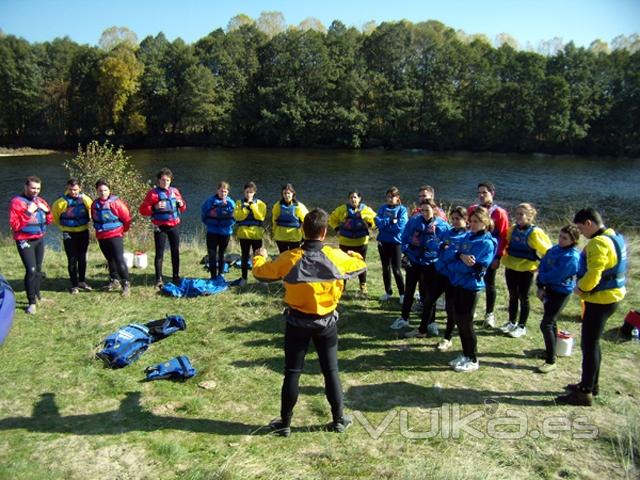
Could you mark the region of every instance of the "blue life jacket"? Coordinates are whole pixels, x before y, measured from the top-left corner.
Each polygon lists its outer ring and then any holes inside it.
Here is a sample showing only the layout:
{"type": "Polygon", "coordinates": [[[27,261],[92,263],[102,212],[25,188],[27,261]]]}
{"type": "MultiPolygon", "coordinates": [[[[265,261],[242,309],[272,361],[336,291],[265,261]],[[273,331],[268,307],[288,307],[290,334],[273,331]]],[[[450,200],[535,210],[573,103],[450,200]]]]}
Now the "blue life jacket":
{"type": "Polygon", "coordinates": [[[178,286],[171,283],[165,284],[162,289],[162,293],[175,298],[205,296],[220,293],[228,289],[228,284],[220,274],[219,278],[213,279],[182,278],[178,286]]]}
{"type": "Polygon", "coordinates": [[[300,228],[302,224],[300,220],[296,215],[297,203],[293,202],[289,205],[285,205],[282,201],[280,204],[280,214],[275,223],[279,226],[285,227],[300,228]]]}
{"type": "Polygon", "coordinates": [[[104,341],[103,349],[95,355],[104,361],[106,365],[112,368],[119,368],[124,367],[132,363],[147,350],[152,338],[147,327],[139,324],[130,324],[109,335],[104,341]]]}
{"type": "Polygon", "coordinates": [[[529,246],[528,241],[529,237],[536,226],[530,225],[526,228],[522,229],[517,226],[513,228],[507,250],[509,255],[516,258],[522,258],[534,261],[540,260],[535,250],[529,246]]]}
{"type": "MultiPolygon", "coordinates": [[[[20,229],[20,232],[31,235],[36,234],[44,234],[46,231],[46,215],[45,211],[38,206],[37,210],[30,215],[29,223],[20,229]]],[[[17,197],[28,207],[28,206],[35,201],[35,198],[32,200],[22,196],[17,197]]]]}
{"type": "Polygon", "coordinates": [[[347,238],[361,238],[366,237],[369,233],[368,226],[361,216],[361,212],[366,206],[365,204],[361,203],[356,211],[348,204],[346,205],[347,213],[347,217],[340,227],[340,234],[347,238]]]}
{"type": "Polygon", "coordinates": [[[541,287],[546,287],[556,292],[569,295],[574,289],[576,284],[576,276],[578,271],[580,260],[580,255],[574,247],[562,247],[555,245],[547,251],[541,260],[538,271],[537,284],[541,287]]]}
{"type": "Polygon", "coordinates": [[[168,221],[177,219],[179,216],[179,209],[177,203],[177,199],[174,193],[175,189],[173,187],[169,187],[169,191],[157,187],[153,190],[157,193],[159,202],[165,202],[165,208],[162,209],[158,208],[154,208],[151,217],[157,221],[168,221]]]}
{"type": "Polygon", "coordinates": [[[165,338],[180,330],[186,330],[186,323],[183,317],[179,315],[167,315],[165,318],[148,322],[143,326],[148,328],[149,333],[151,337],[151,344],[165,338]]]}
{"type": "Polygon", "coordinates": [[[207,213],[207,224],[215,227],[222,228],[227,228],[232,226],[234,222],[232,210],[229,210],[226,206],[221,203],[214,203],[207,213]]]}
{"type": "Polygon", "coordinates": [[[187,379],[196,375],[196,372],[187,356],[179,356],[168,361],[145,369],[146,379],[148,381],[160,379],[169,379],[174,380],[187,379]]]}
{"type": "Polygon", "coordinates": [[[97,199],[94,201],[93,206],[92,219],[96,232],[103,232],[115,230],[123,226],[123,224],[117,216],[111,211],[111,204],[117,200],[117,196],[110,195],[106,201],[102,202],[97,199]]]}
{"type": "MultiPolygon", "coordinates": [[[[251,208],[249,208],[249,212],[246,218],[243,220],[236,223],[237,226],[262,226],[263,222],[256,219],[255,218],[253,212],[251,208]]],[[[256,199],[256,200],[252,201],[256,204],[260,201],[256,199]]]]}
{"type": "MultiPolygon", "coordinates": [[[[612,240],[617,256],[617,264],[613,267],[604,271],[599,282],[591,292],[595,292],[605,290],[623,288],[626,283],[627,255],[626,242],[621,234],[610,235],[602,233],[612,240]]],[[[585,274],[587,270],[587,264],[586,251],[582,250],[580,257],[580,261],[578,273],[578,278],[582,278],[585,274]]]]}
{"type": "Polygon", "coordinates": [[[65,211],[61,213],[59,220],[61,225],[67,227],[75,227],[87,225],[89,221],[89,215],[81,194],[77,199],[64,194],[63,197],[67,203],[67,207],[65,211]]]}
{"type": "Polygon", "coordinates": [[[421,215],[412,218],[405,228],[405,233],[404,237],[409,241],[405,243],[406,252],[412,264],[417,265],[430,265],[437,261],[438,257],[440,242],[440,235],[447,231],[448,227],[447,223],[438,217],[434,217],[427,223],[421,215]]]}

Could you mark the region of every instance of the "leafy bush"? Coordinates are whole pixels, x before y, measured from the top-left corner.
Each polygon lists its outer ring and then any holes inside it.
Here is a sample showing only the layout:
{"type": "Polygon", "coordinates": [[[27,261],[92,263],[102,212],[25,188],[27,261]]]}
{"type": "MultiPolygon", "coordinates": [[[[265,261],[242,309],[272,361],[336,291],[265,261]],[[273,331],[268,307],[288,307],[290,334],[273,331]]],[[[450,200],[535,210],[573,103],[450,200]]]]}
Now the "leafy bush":
{"type": "Polygon", "coordinates": [[[85,192],[93,198],[96,198],[95,182],[102,178],[106,179],[110,186],[112,194],[120,197],[129,207],[133,220],[131,230],[133,238],[140,241],[145,241],[148,234],[137,210],[150,186],[143,181],[141,174],[134,166],[122,147],[116,148],[107,141],[101,145],[98,141],[94,140],[83,149],[82,145],[78,146],[77,155],[63,164],[71,177],[78,178],[85,192]]]}

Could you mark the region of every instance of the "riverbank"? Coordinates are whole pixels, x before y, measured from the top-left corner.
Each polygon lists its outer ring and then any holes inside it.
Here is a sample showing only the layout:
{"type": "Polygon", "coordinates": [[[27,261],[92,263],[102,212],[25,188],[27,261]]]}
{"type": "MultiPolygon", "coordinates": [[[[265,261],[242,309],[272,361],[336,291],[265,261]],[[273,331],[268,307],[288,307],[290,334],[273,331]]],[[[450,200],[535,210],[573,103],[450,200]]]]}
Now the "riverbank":
{"type": "Polygon", "coordinates": [[[43,149],[36,149],[28,147],[12,148],[0,147],[0,157],[26,156],[41,155],[48,155],[57,153],[61,153],[57,150],[43,149]]]}
{"type": "MultiPolygon", "coordinates": [[[[347,412],[358,412],[356,424],[343,436],[321,430],[330,417],[315,353],[310,353],[301,382],[301,395],[295,411],[293,435],[287,439],[266,436],[263,426],[278,413],[283,364],[282,343],[282,284],[258,284],[251,278],[247,287],[196,299],[172,299],[156,294],[151,255],[148,268],[132,270],[132,294],[129,299],[98,289],[108,280],[104,261],[95,243],[90,246],[88,278],[95,291],[69,296],[65,253],[46,250],[42,303],[35,317],[18,312],[10,335],[0,349],[0,447],[0,479],[79,479],[91,477],[146,478],[413,478],[485,479],[490,478],[637,478],[639,471],[640,412],[637,376],[638,344],[619,343],[614,331],[627,311],[640,303],[640,297],[633,288],[609,322],[602,346],[601,392],[593,408],[557,407],[552,401],[566,383],[577,381],[580,369],[579,335],[572,356],[559,359],[559,370],[548,375],[535,374],[535,367],[543,362],[535,356],[543,344],[538,327],[542,312],[540,302],[533,298],[528,335],[517,340],[478,327],[480,371],[470,374],[455,374],[446,363],[458,353],[460,342],[454,337],[454,351],[442,354],[435,349],[438,338],[404,340],[387,327],[399,313],[397,296],[384,304],[376,300],[383,290],[378,255],[373,244],[368,253],[370,299],[355,298],[356,282],[350,282],[340,307],[340,367],[347,412]],[[153,345],[135,364],[120,370],[106,370],[93,356],[99,341],[122,325],[160,318],[167,314],[184,315],[188,329],[153,345]],[[179,355],[188,355],[199,374],[184,383],[163,381],[142,383],[144,368],[179,355]]],[[[24,307],[23,268],[12,243],[0,244],[2,271],[17,291],[18,306],[24,307]]],[[[182,275],[205,277],[200,261],[206,249],[195,242],[182,247],[182,275]]],[[[560,328],[579,333],[579,303],[573,298],[560,318],[560,328]]],[[[502,270],[498,282],[498,322],[505,322],[506,300],[502,270]]],[[[630,285],[638,285],[640,270],[631,261],[630,285]]],[[[628,238],[632,258],[640,242],[640,236],[628,238]]],[[[230,281],[240,276],[237,268],[226,276],[230,281]]],[[[444,327],[443,313],[438,313],[438,324],[444,327]]],[[[168,254],[163,269],[171,271],[168,254]]],[[[482,296],[477,317],[484,313],[482,296]]],[[[418,314],[412,313],[411,323],[417,324],[418,314]]]]}

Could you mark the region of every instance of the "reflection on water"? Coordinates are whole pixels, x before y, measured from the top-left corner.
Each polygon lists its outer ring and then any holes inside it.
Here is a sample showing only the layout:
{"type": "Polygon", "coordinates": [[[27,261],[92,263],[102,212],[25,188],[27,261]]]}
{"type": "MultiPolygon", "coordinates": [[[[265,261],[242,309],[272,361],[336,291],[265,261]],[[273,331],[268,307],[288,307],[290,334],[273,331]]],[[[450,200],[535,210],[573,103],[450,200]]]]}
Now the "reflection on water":
{"type": "MultiPolygon", "coordinates": [[[[601,210],[610,224],[617,227],[640,225],[635,213],[640,211],[640,191],[637,180],[640,169],[640,159],[587,158],[568,156],[451,153],[444,154],[419,151],[370,151],[258,149],[215,149],[185,148],[177,149],[129,151],[129,155],[146,178],[153,179],[157,170],[166,165],[175,173],[174,185],[180,189],[188,202],[189,207],[183,218],[186,229],[192,231],[199,223],[200,204],[213,193],[217,182],[223,179],[232,183],[232,198],[239,198],[245,181],[252,180],[259,186],[258,196],[271,206],[278,199],[281,185],[293,182],[299,199],[310,208],[318,206],[330,210],[346,200],[348,190],[360,190],[365,202],[375,209],[384,201],[384,194],[388,186],[395,185],[400,189],[405,203],[413,203],[418,186],[426,183],[436,187],[437,199],[445,204],[466,205],[474,201],[477,181],[489,179],[497,186],[496,202],[510,210],[522,200],[535,203],[542,221],[559,221],[568,217],[580,206],[592,205],[601,210]]],[[[74,154],[70,153],[46,156],[0,157],[3,174],[0,178],[0,202],[6,206],[11,196],[20,190],[26,175],[35,174],[43,178],[43,195],[50,203],[62,192],[67,175],[61,163],[74,154]]],[[[2,232],[8,232],[6,208],[2,220],[2,232]]]]}

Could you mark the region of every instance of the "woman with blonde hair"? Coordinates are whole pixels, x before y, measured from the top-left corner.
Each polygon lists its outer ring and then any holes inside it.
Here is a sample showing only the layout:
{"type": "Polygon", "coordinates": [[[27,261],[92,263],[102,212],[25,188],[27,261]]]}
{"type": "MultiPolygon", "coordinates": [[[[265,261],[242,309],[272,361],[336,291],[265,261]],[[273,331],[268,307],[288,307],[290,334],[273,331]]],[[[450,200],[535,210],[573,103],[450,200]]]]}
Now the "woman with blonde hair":
{"type": "Polygon", "coordinates": [[[534,273],[538,268],[540,260],[551,246],[551,241],[545,232],[533,223],[537,213],[536,209],[529,203],[522,203],[517,206],[515,213],[516,223],[510,227],[507,233],[507,243],[506,254],[502,257],[501,262],[505,267],[505,276],[509,297],[509,321],[499,330],[517,339],[526,334],[526,323],[530,312],[529,295],[533,281],[534,273]],[[520,310],[520,314],[518,318],[518,310],[520,310]]]}

